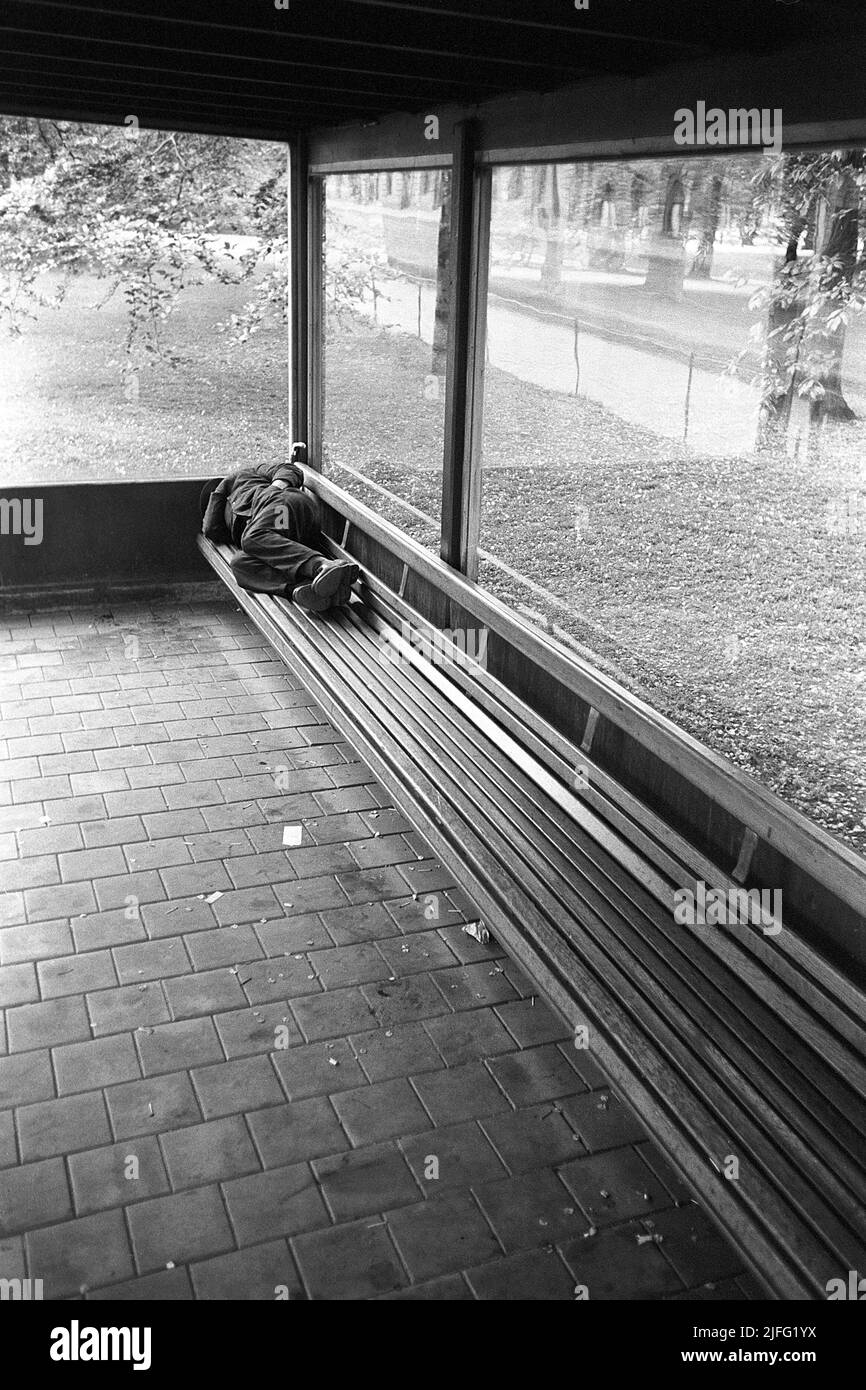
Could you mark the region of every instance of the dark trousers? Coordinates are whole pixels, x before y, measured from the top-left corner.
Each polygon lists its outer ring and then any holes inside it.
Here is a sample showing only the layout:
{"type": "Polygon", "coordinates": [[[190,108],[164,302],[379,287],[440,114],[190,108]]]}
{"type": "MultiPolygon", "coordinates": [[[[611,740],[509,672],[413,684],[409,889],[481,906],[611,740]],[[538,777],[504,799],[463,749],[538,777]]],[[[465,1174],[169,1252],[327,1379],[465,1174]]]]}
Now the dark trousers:
{"type": "Polygon", "coordinates": [[[313,577],[324,558],[317,545],[321,540],[318,508],[313,498],[301,491],[284,489],[276,502],[260,510],[244,529],[240,538],[241,553],[231,560],[231,569],[240,587],[255,592],[289,594],[296,585],[313,577]]]}

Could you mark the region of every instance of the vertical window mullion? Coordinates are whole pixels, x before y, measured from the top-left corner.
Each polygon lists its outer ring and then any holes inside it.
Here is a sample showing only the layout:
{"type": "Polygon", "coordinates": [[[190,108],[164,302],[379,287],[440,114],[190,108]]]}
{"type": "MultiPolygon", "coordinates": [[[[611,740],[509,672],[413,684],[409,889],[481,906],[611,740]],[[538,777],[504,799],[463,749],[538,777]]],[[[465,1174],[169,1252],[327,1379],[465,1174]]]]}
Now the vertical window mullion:
{"type": "Polygon", "coordinates": [[[473,133],[471,122],[460,122],[455,126],[451,189],[450,309],[448,331],[442,506],[441,558],[455,569],[462,569],[464,561],[465,519],[469,460],[467,456],[467,408],[469,397],[469,358],[473,316],[471,312],[473,207],[475,190],[473,133]]]}
{"type": "Polygon", "coordinates": [[[324,238],[325,230],[324,207],[324,181],[320,178],[312,178],[308,184],[307,211],[307,244],[308,266],[307,289],[307,332],[308,336],[307,373],[308,456],[313,468],[322,469],[324,394],[324,238]]]}
{"type": "MultiPolygon", "coordinates": [[[[290,293],[291,427],[293,440],[307,441],[309,432],[308,377],[309,324],[308,319],[308,167],[306,141],[303,136],[296,136],[290,147],[290,293]]],[[[314,465],[318,467],[318,460],[313,460],[314,465]]]]}
{"type": "Polygon", "coordinates": [[[478,548],[482,494],[484,385],[487,336],[487,301],[492,190],[492,170],[487,166],[475,171],[472,229],[472,260],[470,282],[470,311],[467,362],[466,440],[464,450],[463,491],[460,568],[467,577],[475,582],[478,572],[478,548]]]}

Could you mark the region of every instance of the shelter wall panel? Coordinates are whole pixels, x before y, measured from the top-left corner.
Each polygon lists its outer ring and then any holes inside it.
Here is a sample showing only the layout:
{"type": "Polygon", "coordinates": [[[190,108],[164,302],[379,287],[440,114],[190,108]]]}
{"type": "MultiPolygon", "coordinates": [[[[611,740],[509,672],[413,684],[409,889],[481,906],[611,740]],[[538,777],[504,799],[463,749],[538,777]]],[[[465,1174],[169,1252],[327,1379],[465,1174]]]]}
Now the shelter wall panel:
{"type": "MultiPolygon", "coordinates": [[[[347,552],[362,565],[373,573],[386,585],[395,592],[399,589],[402,573],[402,565],[399,559],[388,551],[382,544],[356,527],[351,527],[346,545],[347,552]]],[[[336,538],[339,544],[342,531],[336,538]]]]}
{"type": "Polygon", "coordinates": [[[450,605],[448,597],[427,579],[411,569],[407,576],[404,594],[405,601],[425,619],[440,630],[449,626],[450,616],[450,605]]]}
{"type": "Polygon", "coordinates": [[[851,907],[838,899],[829,889],[812,877],[804,866],[794,863],[764,841],[759,841],[754,853],[746,886],[781,890],[781,914],[784,927],[800,935],[835,964],[851,979],[862,987],[866,982],[866,920],[851,907]]]}
{"type": "Polygon", "coordinates": [[[506,639],[491,631],[487,642],[487,668],[490,674],[502,683],[573,743],[580,745],[591,707],[555,679],[538,663],[521,653],[506,639]]]}
{"type": "Polygon", "coordinates": [[[176,583],[205,580],[208,571],[194,543],[200,523],[199,498],[203,480],[149,481],[0,488],[0,519],[5,533],[0,536],[0,593],[38,588],[92,586],[109,589],[113,583],[176,583]],[[12,534],[15,502],[40,504],[41,528],[39,543],[28,543],[25,534],[12,534]]]}
{"type": "Polygon", "coordinates": [[[702,853],[729,872],[736,865],[743,834],[743,823],[717,804],[684,776],[607,719],[600,719],[596,728],[591,753],[593,759],[702,853]]]}

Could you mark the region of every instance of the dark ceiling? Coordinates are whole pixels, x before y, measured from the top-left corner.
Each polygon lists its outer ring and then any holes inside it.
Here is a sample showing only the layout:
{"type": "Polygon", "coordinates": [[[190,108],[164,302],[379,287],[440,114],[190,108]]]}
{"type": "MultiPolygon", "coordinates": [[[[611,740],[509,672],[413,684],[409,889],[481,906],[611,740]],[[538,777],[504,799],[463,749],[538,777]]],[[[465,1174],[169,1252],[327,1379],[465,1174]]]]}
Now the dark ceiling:
{"type": "Polygon", "coordinates": [[[735,53],[762,53],[809,42],[845,44],[862,20],[865,0],[592,0],[580,11],[571,0],[306,0],[255,0],[127,0],[123,4],[81,0],[2,0],[0,20],[0,111],[119,123],[134,113],[141,124],[283,137],[303,128],[369,121],[390,111],[430,111],[449,103],[468,105],[512,91],[546,91],[605,74],[641,75],[672,63],[735,53]]]}

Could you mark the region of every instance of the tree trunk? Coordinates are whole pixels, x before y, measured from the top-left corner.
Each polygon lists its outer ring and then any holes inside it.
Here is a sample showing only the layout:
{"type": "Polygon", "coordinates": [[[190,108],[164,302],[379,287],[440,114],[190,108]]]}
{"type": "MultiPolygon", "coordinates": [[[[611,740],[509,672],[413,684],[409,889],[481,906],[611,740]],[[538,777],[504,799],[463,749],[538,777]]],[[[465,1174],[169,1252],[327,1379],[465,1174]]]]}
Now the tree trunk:
{"type": "Polygon", "coordinates": [[[673,299],[682,299],[685,264],[682,219],[683,203],[674,198],[675,189],[681,185],[681,166],[665,165],[662,170],[653,215],[652,229],[648,247],[648,268],[643,288],[645,292],[673,299]],[[676,207],[680,209],[679,213],[674,212],[676,207]]]}
{"type": "Polygon", "coordinates": [[[512,169],[509,175],[507,192],[506,196],[509,201],[519,200],[523,197],[524,181],[524,171],[522,165],[516,165],[512,169]]]}
{"type": "Polygon", "coordinates": [[[553,292],[561,285],[563,255],[561,205],[557,166],[551,166],[550,205],[549,209],[545,209],[546,215],[545,223],[546,237],[545,259],[541,270],[541,285],[546,292],[553,292]]]}
{"type": "Polygon", "coordinates": [[[437,247],[437,278],[431,374],[442,379],[446,374],[448,332],[450,309],[450,291],[451,285],[450,266],[451,209],[452,204],[450,174],[442,174],[442,202],[437,247]]]}
{"type": "Polygon", "coordinates": [[[816,349],[820,352],[822,365],[819,375],[824,394],[811,402],[810,419],[815,425],[830,420],[847,422],[858,418],[843,396],[842,373],[846,334],[845,324],[831,331],[827,326],[828,317],[834,311],[836,294],[843,296],[856,271],[859,221],[859,189],[850,169],[844,169],[837,187],[825,244],[821,254],[831,262],[821,282],[821,290],[834,297],[809,325],[806,335],[806,353],[816,349]]]}
{"type": "Polygon", "coordinates": [[[704,189],[704,200],[701,215],[699,246],[690,270],[691,278],[711,279],[714,245],[720,219],[722,180],[717,177],[708,181],[704,189]]]}
{"type": "MultiPolygon", "coordinates": [[[[758,447],[764,449],[784,448],[797,374],[789,360],[791,345],[789,329],[804,307],[799,303],[784,304],[773,301],[768,312],[767,327],[765,372],[773,383],[761,406],[758,431],[758,447]]],[[[789,229],[783,266],[793,266],[797,261],[797,248],[806,221],[805,217],[797,217],[789,229]]]]}

